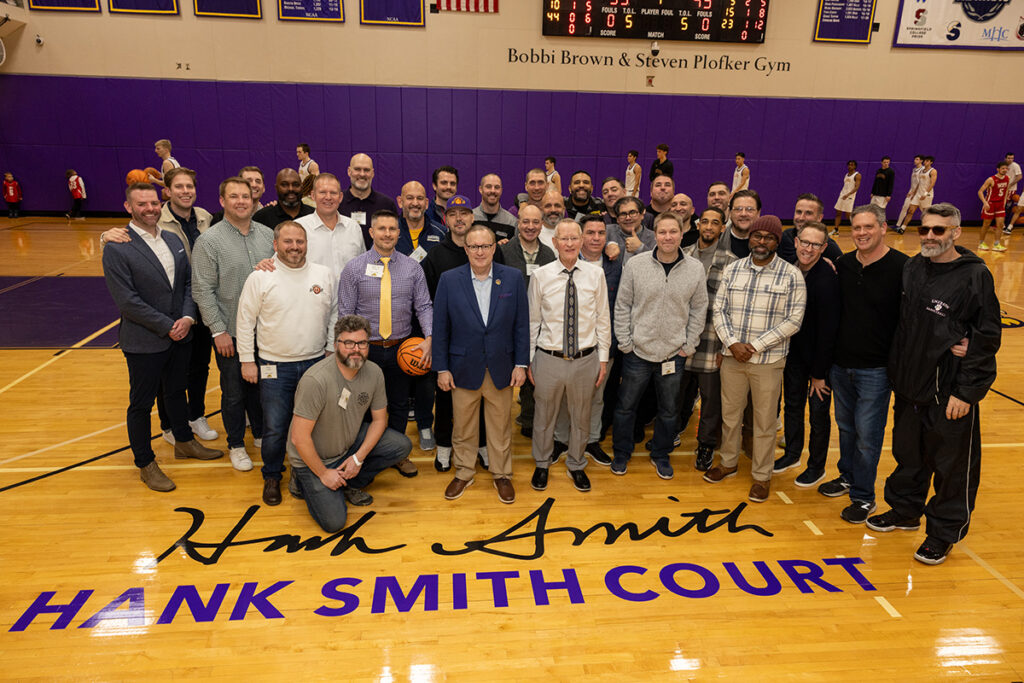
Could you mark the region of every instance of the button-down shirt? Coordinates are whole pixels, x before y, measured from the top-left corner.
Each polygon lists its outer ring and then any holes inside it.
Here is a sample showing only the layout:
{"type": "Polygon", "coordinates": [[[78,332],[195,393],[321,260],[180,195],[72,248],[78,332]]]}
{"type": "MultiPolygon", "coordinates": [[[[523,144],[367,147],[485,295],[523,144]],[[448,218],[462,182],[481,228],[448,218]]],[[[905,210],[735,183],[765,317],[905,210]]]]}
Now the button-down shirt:
{"type": "Polygon", "coordinates": [[[361,227],[353,219],[338,214],[338,220],[333,230],[326,226],[318,213],[314,212],[295,221],[305,228],[307,236],[307,260],[327,266],[335,276],[339,275],[349,261],[365,251],[361,227]]]}
{"type": "Polygon", "coordinates": [[[192,293],[203,320],[214,336],[225,333],[235,336],[238,301],[246,280],[260,261],[273,255],[273,230],[259,223],[250,222],[249,231],[244,235],[233,225],[227,221],[221,221],[202,233],[196,241],[193,251],[192,270],[192,293]]]}
{"type": "Polygon", "coordinates": [[[163,239],[161,235],[162,230],[157,226],[155,236],[139,227],[133,222],[129,222],[129,226],[143,241],[153,252],[163,267],[172,288],[174,284],[175,270],[174,258],[167,244],[163,239]]]}
{"type": "MultiPolygon", "coordinates": [[[[415,260],[393,250],[388,267],[391,279],[391,297],[392,333],[389,339],[399,339],[410,336],[412,331],[412,318],[414,311],[425,336],[432,335],[433,309],[423,270],[415,260]]],[[[379,330],[381,276],[367,274],[372,270],[382,273],[384,264],[374,246],[368,251],[352,259],[341,273],[338,291],[338,306],[339,316],[354,314],[366,318],[371,324],[370,340],[382,340],[379,330]]]]}
{"type": "Polygon", "coordinates": [[[803,276],[797,268],[775,255],[766,266],[755,266],[750,256],[726,266],[715,298],[713,318],[716,331],[723,344],[722,355],[731,355],[729,347],[736,343],[749,343],[757,350],[748,362],[759,364],[769,364],[784,359],[788,353],[790,338],[800,329],[806,304],[806,289],[803,276]]]}
{"type": "MultiPolygon", "coordinates": [[[[561,353],[564,348],[564,314],[566,287],[568,282],[568,274],[560,259],[556,260],[535,270],[530,278],[528,291],[530,312],[531,361],[537,347],[561,353]]],[[[578,318],[578,347],[581,351],[597,346],[599,361],[608,361],[611,342],[611,321],[606,282],[603,268],[577,259],[573,279],[577,294],[578,318]]]]}
{"type": "Polygon", "coordinates": [[[475,294],[484,325],[486,326],[488,322],[491,291],[493,280],[493,266],[489,268],[486,278],[481,279],[471,270],[470,272],[475,294]]]}

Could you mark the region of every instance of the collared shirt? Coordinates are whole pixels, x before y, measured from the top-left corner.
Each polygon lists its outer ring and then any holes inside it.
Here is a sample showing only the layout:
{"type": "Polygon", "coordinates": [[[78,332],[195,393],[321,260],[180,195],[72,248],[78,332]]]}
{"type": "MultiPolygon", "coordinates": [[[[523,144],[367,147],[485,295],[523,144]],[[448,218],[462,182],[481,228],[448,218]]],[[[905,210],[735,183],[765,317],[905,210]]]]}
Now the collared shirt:
{"type": "Polygon", "coordinates": [[[233,225],[227,221],[221,221],[202,233],[195,243],[192,262],[192,293],[203,320],[214,336],[225,333],[235,336],[238,301],[246,280],[260,261],[273,255],[273,230],[262,224],[250,221],[249,232],[244,235],[233,225]]]}
{"type": "MultiPolygon", "coordinates": [[[[536,269],[530,278],[528,291],[530,311],[531,360],[537,347],[561,353],[564,348],[564,312],[566,288],[569,274],[559,258],[552,262],[536,269]]],[[[608,361],[611,342],[611,317],[608,301],[607,286],[603,269],[593,264],[578,260],[573,268],[575,273],[573,279],[577,294],[578,316],[578,349],[583,350],[597,346],[599,361],[608,361]]]]}
{"type": "Polygon", "coordinates": [[[200,234],[197,217],[194,209],[190,209],[188,218],[183,218],[176,213],[170,208],[168,202],[168,211],[172,219],[176,221],[180,226],[183,233],[186,237],[190,247],[194,246],[196,240],[200,234]]]}
{"type": "Polygon", "coordinates": [[[175,273],[175,269],[174,258],[167,244],[163,239],[161,235],[162,230],[157,226],[155,236],[146,231],[134,224],[134,222],[129,222],[130,227],[143,241],[153,252],[163,267],[169,282],[173,288],[175,273]]]}
{"type": "MultiPolygon", "coordinates": [[[[433,309],[423,270],[419,264],[411,258],[393,250],[388,267],[391,278],[392,320],[392,333],[389,339],[399,339],[410,336],[412,331],[412,318],[414,311],[425,337],[432,334],[433,309]]],[[[352,259],[341,273],[338,291],[338,317],[355,313],[367,319],[371,326],[370,340],[382,340],[379,331],[381,277],[377,274],[383,272],[383,262],[375,247],[352,259]]]]}
{"type": "Polygon", "coordinates": [[[721,342],[716,331],[714,321],[714,304],[724,270],[729,265],[737,260],[735,254],[719,239],[701,255],[698,243],[683,248],[684,253],[704,262],[704,255],[711,251],[711,264],[704,264],[709,304],[707,311],[704,329],[701,334],[695,353],[686,359],[686,369],[698,372],[713,373],[718,371],[717,356],[721,349],[721,342]]]}
{"type": "Polygon", "coordinates": [[[800,329],[806,304],[806,289],[803,276],[797,268],[775,255],[765,266],[756,266],[749,256],[726,266],[714,303],[714,322],[717,333],[723,344],[722,355],[731,355],[729,347],[737,343],[749,343],[757,350],[749,362],[757,364],[769,364],[783,359],[788,355],[790,338],[800,329]]]}
{"type": "Polygon", "coordinates": [[[279,202],[271,206],[264,207],[256,212],[253,216],[253,220],[263,224],[273,229],[282,222],[287,221],[296,221],[300,218],[315,212],[313,208],[305,204],[300,201],[298,205],[298,213],[294,218],[285,211],[283,205],[279,202]]]}
{"type": "Polygon", "coordinates": [[[305,228],[307,235],[307,257],[310,261],[327,266],[335,276],[339,275],[349,261],[366,251],[361,228],[357,222],[339,213],[337,222],[333,230],[326,226],[318,213],[314,212],[296,221],[305,228]]]}
{"type": "Polygon", "coordinates": [[[601,254],[600,259],[593,261],[588,260],[581,251],[579,258],[580,260],[600,266],[604,272],[606,285],[608,292],[610,319],[612,325],[613,345],[615,344],[614,335],[614,311],[618,289],[622,274],[623,268],[623,264],[621,259],[610,260],[604,253],[601,254]]]}
{"type": "Polygon", "coordinates": [[[471,279],[474,287],[475,294],[484,325],[488,324],[490,298],[493,281],[493,264],[489,269],[486,279],[480,279],[470,270],[471,279]]]}

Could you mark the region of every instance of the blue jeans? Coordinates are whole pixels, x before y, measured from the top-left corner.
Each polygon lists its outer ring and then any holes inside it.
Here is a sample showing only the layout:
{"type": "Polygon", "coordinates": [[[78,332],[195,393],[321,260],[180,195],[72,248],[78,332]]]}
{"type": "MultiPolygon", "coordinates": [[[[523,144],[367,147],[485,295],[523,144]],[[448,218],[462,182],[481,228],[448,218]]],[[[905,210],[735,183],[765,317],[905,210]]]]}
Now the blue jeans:
{"type": "Polygon", "coordinates": [[[618,403],[614,413],[613,434],[613,449],[615,461],[629,461],[634,447],[633,432],[639,402],[649,382],[653,378],[657,404],[657,415],[655,421],[651,458],[657,462],[668,463],[677,427],[678,399],[685,358],[674,356],[675,373],[662,375],[662,362],[645,361],[631,352],[623,356],[621,380],[618,392],[618,403]]]}
{"type": "Polygon", "coordinates": [[[226,357],[215,351],[214,354],[220,375],[221,399],[221,415],[227,436],[227,444],[229,448],[243,447],[247,415],[254,438],[261,438],[263,431],[263,420],[258,387],[245,381],[241,373],[241,365],[237,352],[230,357],[226,357]]]}
{"type": "Polygon", "coordinates": [[[298,382],[307,369],[321,360],[323,356],[307,360],[281,363],[259,359],[259,366],[276,366],[277,377],[273,379],[262,378],[262,370],[258,384],[263,416],[263,439],[261,449],[263,464],[261,471],[264,479],[273,479],[280,480],[284,469],[284,460],[286,452],[286,441],[294,406],[294,396],[298,382]]]}
{"type": "MultiPolygon", "coordinates": [[[[295,467],[292,476],[296,477],[311,515],[325,532],[334,533],[344,528],[347,517],[346,500],[344,496],[344,487],[334,490],[325,487],[318,477],[307,467],[295,467]]],[[[411,451],[412,443],[405,435],[388,428],[365,459],[358,475],[346,483],[348,487],[362,489],[369,485],[377,474],[406,458],[411,451]]],[[[354,442],[344,455],[324,463],[327,468],[336,468],[360,448],[368,432],[369,423],[363,423],[354,442]]]]}
{"type": "Polygon", "coordinates": [[[831,382],[835,405],[835,419],[839,430],[840,456],[838,466],[841,476],[850,486],[850,500],[869,502],[875,501],[875,480],[885,431],[891,388],[885,367],[877,368],[851,369],[834,365],[831,370],[831,382]]]}

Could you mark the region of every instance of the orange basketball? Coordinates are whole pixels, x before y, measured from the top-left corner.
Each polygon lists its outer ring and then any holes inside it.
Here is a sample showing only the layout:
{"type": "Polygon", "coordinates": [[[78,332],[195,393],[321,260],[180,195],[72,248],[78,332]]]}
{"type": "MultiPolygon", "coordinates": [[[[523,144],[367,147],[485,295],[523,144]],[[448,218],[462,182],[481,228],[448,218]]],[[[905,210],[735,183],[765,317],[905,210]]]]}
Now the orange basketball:
{"type": "Polygon", "coordinates": [[[1011,201],[1015,203],[1020,201],[1020,195],[1017,193],[1012,193],[1011,196],[1011,201]]]}
{"type": "Polygon", "coordinates": [[[147,176],[153,176],[162,179],[163,175],[159,170],[153,167],[147,167],[143,169],[147,176]]]}
{"type": "Polygon", "coordinates": [[[145,183],[149,182],[149,178],[144,170],[138,169],[133,169],[126,175],[126,184],[130,185],[134,183],[145,183]]]}
{"type": "Polygon", "coordinates": [[[407,374],[414,376],[420,376],[427,373],[428,369],[421,366],[422,356],[422,351],[416,347],[425,340],[421,337],[411,337],[402,342],[397,353],[397,362],[401,370],[407,374]]]}

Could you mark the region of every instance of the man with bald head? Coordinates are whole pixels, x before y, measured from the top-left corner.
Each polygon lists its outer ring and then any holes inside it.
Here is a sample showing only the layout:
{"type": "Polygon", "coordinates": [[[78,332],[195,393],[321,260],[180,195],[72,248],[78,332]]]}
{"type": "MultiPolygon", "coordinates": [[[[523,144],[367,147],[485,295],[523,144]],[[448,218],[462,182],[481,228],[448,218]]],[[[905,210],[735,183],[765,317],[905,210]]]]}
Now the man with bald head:
{"type": "Polygon", "coordinates": [[[501,207],[502,185],[501,178],[495,173],[488,173],[481,178],[479,188],[481,199],[481,204],[473,209],[473,215],[474,223],[479,223],[487,226],[495,234],[499,246],[507,243],[514,233],[517,221],[515,216],[501,207]]]}
{"type": "Polygon", "coordinates": [[[369,249],[373,241],[369,234],[370,218],[376,211],[387,210],[397,214],[396,203],[389,197],[372,189],[372,182],[374,175],[374,168],[372,159],[364,153],[357,153],[351,158],[347,171],[350,181],[350,188],[343,193],[338,209],[339,213],[356,221],[361,227],[365,249],[369,249]]]}
{"type": "Polygon", "coordinates": [[[566,211],[564,199],[560,193],[555,191],[545,192],[542,201],[541,206],[543,225],[539,237],[540,241],[554,251],[555,251],[553,240],[556,226],[560,220],[566,217],[566,211]]]}
{"type": "Polygon", "coordinates": [[[275,180],[275,188],[277,195],[277,202],[271,206],[267,206],[257,211],[253,216],[254,221],[272,228],[287,220],[295,220],[309,214],[315,210],[301,201],[301,183],[298,172],[291,168],[283,168],[278,173],[275,180]]]}
{"type": "Polygon", "coordinates": [[[402,212],[399,218],[399,227],[400,233],[396,250],[421,263],[427,253],[444,239],[446,233],[439,227],[426,219],[426,210],[428,206],[428,200],[424,186],[419,181],[409,181],[403,185],[397,202],[402,212]]]}
{"type": "Polygon", "coordinates": [[[692,200],[689,196],[684,193],[678,193],[673,196],[670,206],[670,211],[678,215],[682,218],[684,227],[685,227],[681,245],[684,248],[697,242],[699,236],[698,225],[698,220],[694,213],[694,208],[692,200]]]}

